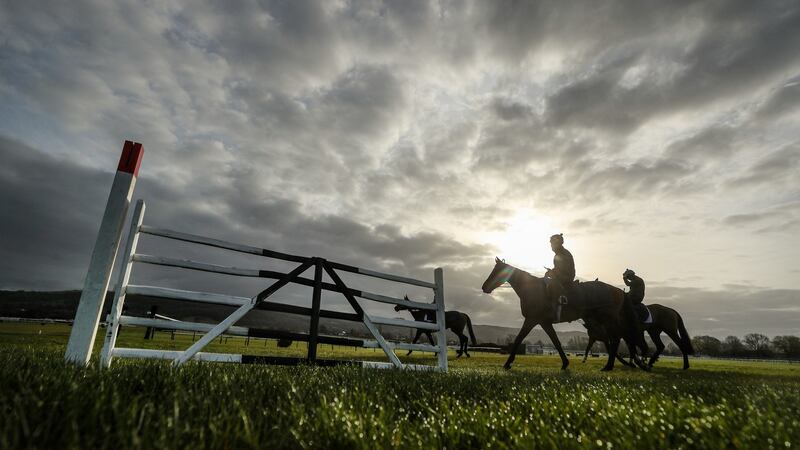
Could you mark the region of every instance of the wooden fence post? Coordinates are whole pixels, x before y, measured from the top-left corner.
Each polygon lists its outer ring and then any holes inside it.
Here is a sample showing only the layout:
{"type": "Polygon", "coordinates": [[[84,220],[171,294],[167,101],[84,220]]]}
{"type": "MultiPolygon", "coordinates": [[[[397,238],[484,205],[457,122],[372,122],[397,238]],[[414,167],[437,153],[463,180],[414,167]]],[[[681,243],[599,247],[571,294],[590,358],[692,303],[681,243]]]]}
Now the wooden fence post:
{"type": "Polygon", "coordinates": [[[439,369],[444,372],[447,372],[448,368],[447,339],[445,324],[445,305],[444,294],[443,271],[442,267],[434,269],[434,277],[435,289],[434,298],[437,306],[436,315],[436,321],[440,328],[437,334],[437,338],[439,346],[438,361],[439,369]]]}
{"type": "Polygon", "coordinates": [[[141,144],[126,140],[106,206],[104,214],[94,247],[79,303],[65,354],[65,359],[80,365],[87,365],[90,359],[110,279],[121,238],[122,231],[143,155],[143,148],[141,144]]]}
{"type": "Polygon", "coordinates": [[[309,364],[316,361],[317,346],[319,331],[319,324],[321,300],[322,282],[323,260],[319,258],[314,258],[315,266],[315,272],[310,323],[309,337],[307,357],[309,364]]]}

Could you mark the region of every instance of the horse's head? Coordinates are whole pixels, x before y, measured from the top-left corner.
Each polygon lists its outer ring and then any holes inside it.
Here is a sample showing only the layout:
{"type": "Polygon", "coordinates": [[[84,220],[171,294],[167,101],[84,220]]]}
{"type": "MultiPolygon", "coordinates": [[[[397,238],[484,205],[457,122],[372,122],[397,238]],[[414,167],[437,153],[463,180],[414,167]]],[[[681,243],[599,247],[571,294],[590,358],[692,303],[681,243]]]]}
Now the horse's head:
{"type": "MultiPolygon", "coordinates": [[[[410,309],[406,306],[402,305],[395,305],[394,310],[397,312],[410,309]]],[[[407,295],[405,295],[404,298],[405,301],[409,301],[409,299],[407,295]]]]}
{"type": "Polygon", "coordinates": [[[515,270],[516,269],[497,257],[495,259],[496,263],[492,271],[482,285],[483,292],[488,294],[504,283],[509,281],[515,270]]]}

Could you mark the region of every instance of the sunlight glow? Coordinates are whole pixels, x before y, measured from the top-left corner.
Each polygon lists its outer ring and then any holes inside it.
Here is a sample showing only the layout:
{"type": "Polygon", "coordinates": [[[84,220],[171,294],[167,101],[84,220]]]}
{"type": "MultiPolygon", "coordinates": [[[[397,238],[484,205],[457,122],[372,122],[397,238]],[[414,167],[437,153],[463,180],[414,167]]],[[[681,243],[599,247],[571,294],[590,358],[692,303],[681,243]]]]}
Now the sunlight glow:
{"type": "Polygon", "coordinates": [[[541,275],[544,271],[544,266],[551,267],[553,258],[549,243],[549,236],[557,232],[554,228],[550,219],[531,210],[526,209],[520,211],[506,222],[506,229],[490,233],[486,236],[488,243],[494,246],[499,252],[497,256],[505,260],[510,264],[517,266],[532,273],[541,275]]]}

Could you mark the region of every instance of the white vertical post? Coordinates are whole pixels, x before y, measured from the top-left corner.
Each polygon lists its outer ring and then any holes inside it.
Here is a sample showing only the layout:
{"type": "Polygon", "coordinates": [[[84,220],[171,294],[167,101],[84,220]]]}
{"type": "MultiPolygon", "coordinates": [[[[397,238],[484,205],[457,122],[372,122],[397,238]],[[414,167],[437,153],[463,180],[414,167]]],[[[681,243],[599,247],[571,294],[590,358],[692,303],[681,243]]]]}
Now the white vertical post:
{"type": "Polygon", "coordinates": [[[438,343],[440,350],[438,354],[438,360],[439,370],[443,372],[447,372],[448,366],[447,337],[446,333],[445,314],[444,286],[443,279],[443,271],[441,267],[434,270],[434,282],[435,286],[434,293],[434,299],[437,306],[436,313],[436,321],[440,328],[437,334],[438,343]]]}
{"type": "Polygon", "coordinates": [[[81,365],[87,365],[90,359],[107,290],[120,241],[125,219],[134,189],[143,154],[143,146],[126,140],[94,247],[79,303],[65,354],[65,359],[81,365]]]}
{"type": "Polygon", "coordinates": [[[137,203],[132,217],[126,246],[124,252],[116,285],[114,301],[109,315],[107,321],[105,341],[101,354],[101,367],[109,367],[111,362],[113,349],[116,343],[119,327],[119,322],[122,312],[125,300],[127,287],[133,263],[132,254],[135,253],[139,237],[139,228],[142,224],[145,207],[144,201],[140,199],[137,203]]]}

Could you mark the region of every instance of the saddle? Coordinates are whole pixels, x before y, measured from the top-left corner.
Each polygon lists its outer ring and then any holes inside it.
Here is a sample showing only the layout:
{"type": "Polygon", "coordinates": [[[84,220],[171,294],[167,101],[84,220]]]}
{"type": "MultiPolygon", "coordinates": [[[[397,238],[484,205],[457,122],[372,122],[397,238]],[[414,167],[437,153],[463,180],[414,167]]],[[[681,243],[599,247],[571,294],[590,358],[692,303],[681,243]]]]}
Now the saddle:
{"type": "Polygon", "coordinates": [[[640,322],[644,324],[648,324],[652,323],[652,319],[651,314],[648,309],[644,304],[640,303],[633,306],[637,316],[640,322]]]}

